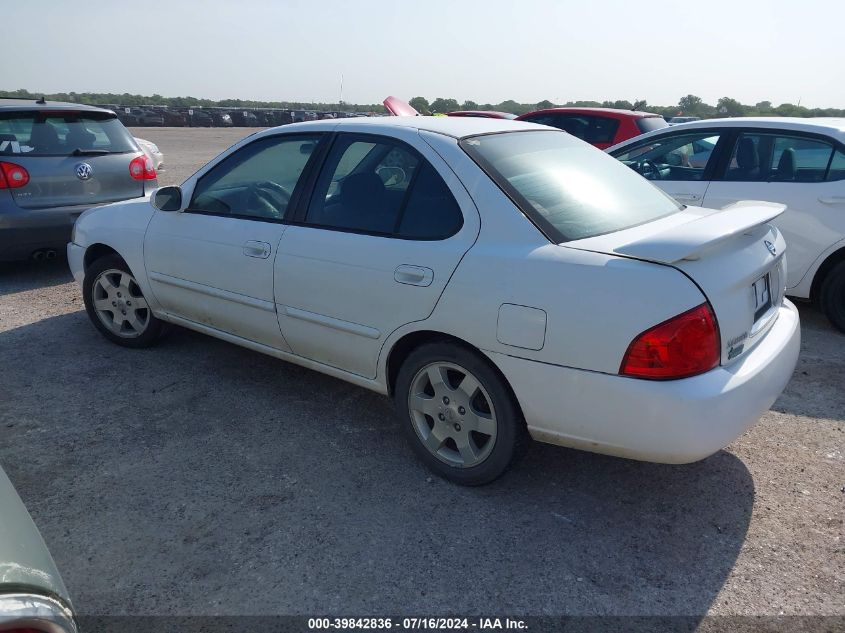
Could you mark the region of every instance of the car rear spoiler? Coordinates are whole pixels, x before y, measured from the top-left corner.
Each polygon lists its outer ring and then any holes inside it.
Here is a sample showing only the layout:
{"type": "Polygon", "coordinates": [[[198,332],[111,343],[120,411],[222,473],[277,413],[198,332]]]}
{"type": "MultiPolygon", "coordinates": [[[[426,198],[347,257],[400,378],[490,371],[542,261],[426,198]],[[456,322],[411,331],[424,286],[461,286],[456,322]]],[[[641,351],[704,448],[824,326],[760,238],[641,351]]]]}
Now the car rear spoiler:
{"type": "Polygon", "coordinates": [[[718,243],[744,233],[781,215],[786,209],[785,205],[759,201],[740,201],[715,212],[650,236],[612,249],[617,253],[641,259],[670,264],[682,260],[693,260],[699,258],[700,254],[718,243]]]}

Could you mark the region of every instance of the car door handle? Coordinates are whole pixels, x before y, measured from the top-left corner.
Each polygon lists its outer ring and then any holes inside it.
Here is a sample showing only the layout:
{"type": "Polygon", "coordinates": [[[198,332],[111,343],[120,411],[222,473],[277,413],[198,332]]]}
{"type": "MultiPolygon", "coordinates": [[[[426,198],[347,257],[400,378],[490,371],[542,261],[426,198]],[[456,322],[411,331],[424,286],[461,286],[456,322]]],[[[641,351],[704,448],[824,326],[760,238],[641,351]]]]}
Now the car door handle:
{"type": "Polygon", "coordinates": [[[259,241],[249,240],[243,244],[243,253],[245,256],[264,259],[268,258],[271,252],[271,247],[269,243],[259,241]]]}
{"type": "Polygon", "coordinates": [[[422,286],[428,286],[432,283],[434,274],[432,269],[425,267],[410,265],[399,265],[394,272],[394,277],[395,281],[402,284],[422,286]]]}
{"type": "Polygon", "coordinates": [[[845,204],[845,196],[830,196],[826,197],[821,197],[817,199],[824,204],[836,205],[839,204],[845,204]]]}
{"type": "Polygon", "coordinates": [[[678,200],[695,201],[699,200],[701,197],[700,195],[691,193],[671,193],[669,195],[678,200]]]}

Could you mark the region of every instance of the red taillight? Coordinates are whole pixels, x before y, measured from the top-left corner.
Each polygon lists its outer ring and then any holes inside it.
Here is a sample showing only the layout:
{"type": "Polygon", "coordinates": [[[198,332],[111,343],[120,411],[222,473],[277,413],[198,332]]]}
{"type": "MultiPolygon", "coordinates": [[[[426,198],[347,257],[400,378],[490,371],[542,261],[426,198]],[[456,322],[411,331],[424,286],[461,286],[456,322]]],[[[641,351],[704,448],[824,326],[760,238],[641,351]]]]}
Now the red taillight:
{"type": "Polygon", "coordinates": [[[152,180],[157,178],[156,172],[149,157],[145,155],[136,157],[130,162],[129,169],[130,175],[137,180],[152,180]]]}
{"type": "Polygon", "coordinates": [[[620,374],[632,377],[659,380],[675,379],[688,377],[708,371],[718,365],[720,357],[720,339],[715,317],[709,305],[705,303],[664,322],[646,331],[633,340],[625,354],[620,369],[620,374]]]}
{"type": "Polygon", "coordinates": [[[11,189],[25,186],[30,181],[30,176],[25,168],[14,163],[0,162],[0,189],[10,188],[11,189]]]}

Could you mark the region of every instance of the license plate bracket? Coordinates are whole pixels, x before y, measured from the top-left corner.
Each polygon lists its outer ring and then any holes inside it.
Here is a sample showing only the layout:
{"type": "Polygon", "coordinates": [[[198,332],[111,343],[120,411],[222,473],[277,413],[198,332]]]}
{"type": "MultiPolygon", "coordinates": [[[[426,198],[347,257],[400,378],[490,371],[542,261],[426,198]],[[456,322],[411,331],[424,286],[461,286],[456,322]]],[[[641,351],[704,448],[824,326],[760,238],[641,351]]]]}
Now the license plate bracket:
{"type": "Polygon", "coordinates": [[[766,273],[752,284],[751,288],[754,295],[755,306],[754,319],[755,323],[772,307],[771,286],[770,281],[770,274],[766,273]]]}

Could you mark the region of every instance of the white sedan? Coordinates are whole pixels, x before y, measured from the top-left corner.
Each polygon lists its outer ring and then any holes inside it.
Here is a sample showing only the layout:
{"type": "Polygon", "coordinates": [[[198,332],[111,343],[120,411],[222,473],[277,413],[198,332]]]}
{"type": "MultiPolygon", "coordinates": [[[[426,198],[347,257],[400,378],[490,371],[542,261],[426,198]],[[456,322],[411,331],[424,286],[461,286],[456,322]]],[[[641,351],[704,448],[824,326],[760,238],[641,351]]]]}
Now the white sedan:
{"type": "Polygon", "coordinates": [[[135,137],[134,139],[139,147],[151,161],[156,172],[160,172],[163,171],[164,156],[156,144],[147,140],[135,137]]]}
{"type": "Polygon", "coordinates": [[[823,118],[734,118],[693,122],[640,136],[608,149],[609,153],[638,171],[683,204],[722,208],[741,200],[763,200],[786,205],[786,212],[772,222],[783,234],[789,247],[789,262],[786,284],[787,295],[818,302],[834,326],[845,333],[845,119],[823,118]]]}
{"type": "Polygon", "coordinates": [[[109,340],[128,347],[152,346],[168,323],[181,325],[372,389],[394,398],[402,427],[418,455],[437,473],[461,484],[483,484],[503,473],[526,434],[542,441],[641,460],[681,464],[702,459],[731,442],[771,406],[791,377],[801,345],[796,307],[785,299],[784,238],[770,223],[783,207],[761,203],[723,212],[682,206],[616,160],[561,131],[522,122],[478,118],[396,117],[316,121],[266,130],[245,138],[177,187],[162,187],[148,200],[112,204],[87,211],[77,221],[67,255],[93,325],[109,340]]]}

